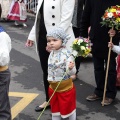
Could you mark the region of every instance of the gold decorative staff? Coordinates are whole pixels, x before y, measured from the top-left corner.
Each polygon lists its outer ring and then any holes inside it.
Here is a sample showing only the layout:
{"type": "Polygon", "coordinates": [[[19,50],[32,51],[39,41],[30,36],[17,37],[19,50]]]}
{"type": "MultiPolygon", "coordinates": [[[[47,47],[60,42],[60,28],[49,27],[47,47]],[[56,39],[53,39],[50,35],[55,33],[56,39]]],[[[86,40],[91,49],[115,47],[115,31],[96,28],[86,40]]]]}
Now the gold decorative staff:
{"type": "MultiPolygon", "coordinates": [[[[108,76],[109,65],[110,61],[111,49],[113,48],[109,47],[108,57],[107,64],[106,73],[105,80],[104,91],[102,103],[102,106],[104,106],[104,104],[106,93],[106,89],[108,76]]],[[[114,37],[110,37],[110,42],[112,42],[112,38],[114,37]]],[[[112,29],[113,31],[113,28],[112,29]]]]}

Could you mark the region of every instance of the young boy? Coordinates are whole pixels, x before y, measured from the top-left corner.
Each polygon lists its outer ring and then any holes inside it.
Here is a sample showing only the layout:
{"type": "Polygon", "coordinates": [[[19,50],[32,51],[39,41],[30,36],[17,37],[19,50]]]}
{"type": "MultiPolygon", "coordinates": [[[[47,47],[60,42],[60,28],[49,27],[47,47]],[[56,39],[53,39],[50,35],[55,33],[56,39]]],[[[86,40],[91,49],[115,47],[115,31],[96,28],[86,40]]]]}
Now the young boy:
{"type": "MultiPolygon", "coordinates": [[[[10,72],[8,66],[10,59],[9,54],[11,50],[11,40],[9,36],[4,30],[1,25],[0,27],[0,120],[11,120],[11,115],[10,104],[8,94],[9,90],[10,78],[10,72]]],[[[0,5],[0,17],[1,15],[2,10],[1,7],[1,3],[0,5]]]]}
{"type": "MultiPolygon", "coordinates": [[[[109,42],[108,45],[108,47],[111,47],[112,51],[118,54],[117,58],[116,59],[117,65],[116,69],[117,71],[117,75],[116,86],[119,87],[120,87],[120,42],[119,45],[115,45],[111,42],[109,42]]],[[[114,37],[116,33],[115,30],[110,30],[112,31],[109,31],[111,37],[114,37]]]]}
{"type": "Polygon", "coordinates": [[[52,114],[52,120],[61,120],[61,116],[62,118],[66,118],[69,117],[69,120],[76,120],[76,93],[74,85],[70,76],[75,74],[76,72],[75,63],[74,58],[70,51],[66,49],[65,45],[66,43],[70,38],[69,36],[65,34],[64,30],[61,28],[54,28],[54,29],[48,32],[47,35],[47,42],[48,44],[47,51],[49,46],[50,51],[51,50],[48,61],[48,80],[50,84],[49,89],[49,96],[51,97],[55,89],[60,81],[62,80],[57,90],[51,100],[50,103],[52,114]]]}
{"type": "MultiPolygon", "coordinates": [[[[112,42],[108,42],[108,47],[112,47],[111,48],[113,51],[114,52],[118,54],[120,54],[120,42],[118,47],[118,45],[114,45],[112,42]]],[[[111,29],[110,30],[108,33],[110,34],[110,37],[114,37],[116,33],[116,31],[111,29]]]]}

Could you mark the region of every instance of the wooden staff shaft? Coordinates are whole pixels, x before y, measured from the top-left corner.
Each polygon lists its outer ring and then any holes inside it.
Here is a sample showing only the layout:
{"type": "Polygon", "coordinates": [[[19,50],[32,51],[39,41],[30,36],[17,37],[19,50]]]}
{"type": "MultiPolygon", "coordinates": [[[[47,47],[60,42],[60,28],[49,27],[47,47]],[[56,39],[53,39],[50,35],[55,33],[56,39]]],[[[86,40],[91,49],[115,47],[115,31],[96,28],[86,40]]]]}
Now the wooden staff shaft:
{"type": "MultiPolygon", "coordinates": [[[[107,65],[106,72],[105,80],[104,91],[102,103],[102,106],[104,106],[104,104],[106,93],[107,81],[108,77],[108,73],[110,60],[111,51],[111,47],[109,48],[108,57],[107,65]]],[[[112,37],[110,37],[110,42],[112,42],[112,37]]]]}

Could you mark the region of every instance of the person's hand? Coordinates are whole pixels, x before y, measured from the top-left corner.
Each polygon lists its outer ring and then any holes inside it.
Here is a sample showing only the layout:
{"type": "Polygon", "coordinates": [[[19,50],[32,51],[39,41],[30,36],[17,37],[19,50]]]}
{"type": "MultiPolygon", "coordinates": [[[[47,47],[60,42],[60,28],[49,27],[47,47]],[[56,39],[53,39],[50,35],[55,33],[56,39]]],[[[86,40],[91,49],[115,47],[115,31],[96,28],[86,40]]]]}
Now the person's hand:
{"type": "Polygon", "coordinates": [[[108,33],[110,37],[114,37],[116,33],[116,31],[112,29],[110,29],[108,33]]]}
{"type": "Polygon", "coordinates": [[[108,47],[113,48],[114,44],[112,42],[108,42],[108,47]]]}
{"type": "Polygon", "coordinates": [[[51,50],[48,44],[46,47],[46,51],[49,52],[51,52],[51,50]]]}
{"type": "Polygon", "coordinates": [[[69,62],[68,69],[69,67],[69,70],[73,69],[74,65],[74,63],[73,62],[69,62]]]}
{"type": "Polygon", "coordinates": [[[25,44],[26,47],[32,47],[34,43],[33,41],[28,39],[26,43],[25,44]]]}

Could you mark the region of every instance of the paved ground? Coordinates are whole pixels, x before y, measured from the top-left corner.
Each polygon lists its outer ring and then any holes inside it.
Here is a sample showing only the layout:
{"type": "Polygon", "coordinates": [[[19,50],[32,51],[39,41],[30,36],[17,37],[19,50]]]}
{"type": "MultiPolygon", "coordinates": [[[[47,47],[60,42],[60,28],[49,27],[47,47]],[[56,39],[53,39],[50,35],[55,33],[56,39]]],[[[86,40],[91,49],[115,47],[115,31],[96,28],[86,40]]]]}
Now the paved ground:
{"type": "MultiPolygon", "coordinates": [[[[30,48],[26,48],[24,45],[26,41],[29,32],[31,28],[34,23],[34,17],[28,17],[28,28],[23,28],[22,26],[16,27],[13,22],[0,22],[0,24],[4,26],[6,30],[12,39],[12,46],[13,48],[11,52],[11,56],[10,69],[12,74],[10,88],[10,99],[12,111],[13,120],[37,120],[38,117],[40,113],[36,113],[34,110],[35,106],[41,103],[45,100],[44,92],[44,88],[42,78],[42,71],[40,66],[38,57],[36,54],[35,49],[34,47],[30,48]]],[[[100,100],[93,102],[89,102],[85,100],[86,96],[92,93],[93,93],[94,88],[95,84],[93,70],[92,58],[88,58],[83,60],[81,64],[80,71],[79,70],[78,78],[74,83],[76,87],[77,97],[77,120],[120,120],[120,92],[118,89],[118,93],[115,101],[112,105],[104,107],[101,106],[101,100],[100,100]]],[[[42,116],[40,120],[51,120],[51,114],[50,110],[46,110],[42,116]]]]}

